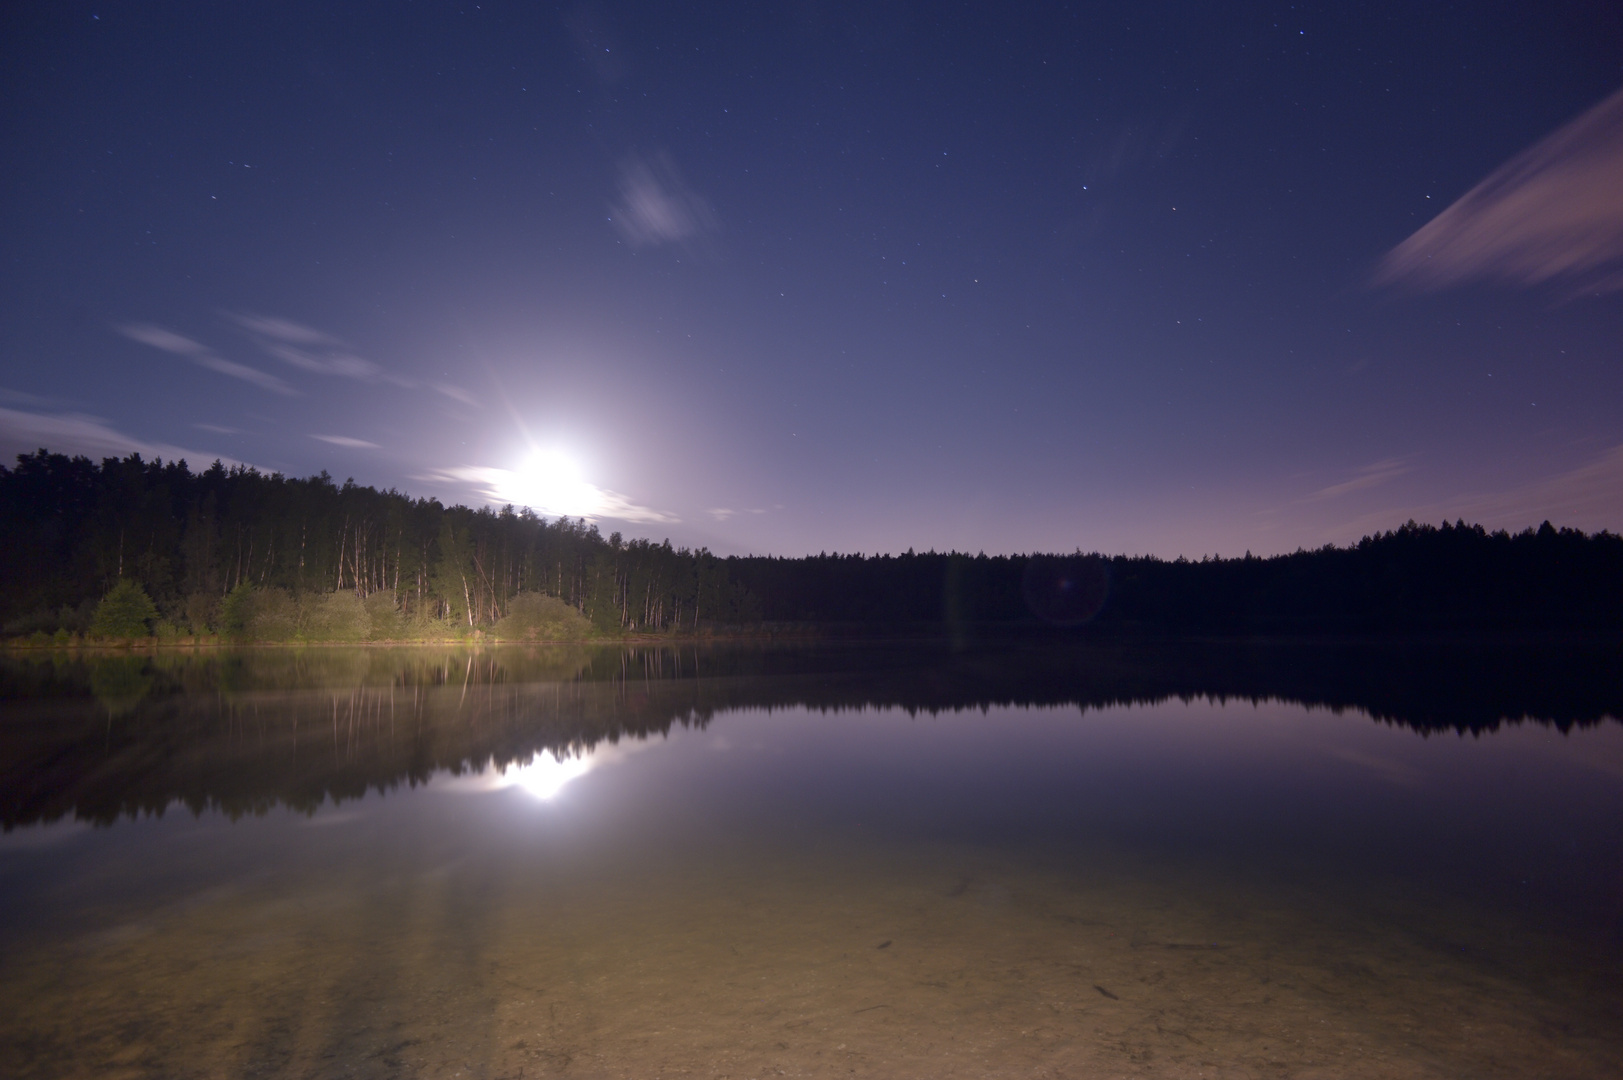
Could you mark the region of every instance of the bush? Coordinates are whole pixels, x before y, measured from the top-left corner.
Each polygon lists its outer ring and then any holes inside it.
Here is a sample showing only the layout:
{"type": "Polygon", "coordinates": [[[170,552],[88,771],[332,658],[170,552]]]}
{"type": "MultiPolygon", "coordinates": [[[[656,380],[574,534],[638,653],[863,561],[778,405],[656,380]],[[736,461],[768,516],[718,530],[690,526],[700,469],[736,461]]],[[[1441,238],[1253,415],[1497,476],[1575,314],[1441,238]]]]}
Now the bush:
{"type": "Polygon", "coordinates": [[[407,636],[407,627],[406,622],[399,610],[395,596],[392,592],[378,592],[370,595],[364,600],[365,612],[369,620],[369,637],[373,640],[399,640],[407,636]]]}
{"type": "Polygon", "coordinates": [[[291,595],[280,589],[257,589],[244,583],[239,585],[226,595],[219,606],[218,623],[221,636],[231,641],[285,641],[293,639],[300,631],[300,608],[291,595]]]}
{"type": "Polygon", "coordinates": [[[58,626],[76,634],[85,634],[89,632],[98,600],[88,596],[76,607],[63,604],[58,615],[58,626]]]}
{"type": "Polygon", "coordinates": [[[252,589],[249,595],[250,616],[247,621],[245,637],[250,640],[275,642],[291,640],[300,634],[301,624],[299,605],[290,593],[280,589],[252,589]]]}
{"type": "Polygon", "coordinates": [[[221,635],[230,640],[243,640],[249,636],[249,624],[254,614],[255,604],[254,590],[247,583],[241,583],[224,597],[218,609],[218,628],[221,635]]]}
{"type": "Polygon", "coordinates": [[[574,641],[587,637],[591,629],[589,621],[577,611],[558,598],[535,593],[525,593],[517,596],[510,602],[508,615],[496,623],[493,629],[494,636],[502,640],[559,641],[574,641]]]}
{"type": "Polygon", "coordinates": [[[3,633],[15,635],[27,635],[38,632],[47,632],[58,624],[56,620],[48,610],[42,608],[34,612],[7,621],[3,627],[3,633]]]}
{"type": "Polygon", "coordinates": [[[91,631],[94,636],[105,638],[131,638],[148,636],[150,623],[158,618],[159,613],[155,605],[138,583],[129,579],[122,579],[113,586],[96,607],[91,624],[91,631]]]}
{"type": "Polygon", "coordinates": [[[194,635],[205,635],[216,625],[221,605],[214,594],[203,592],[195,592],[186,597],[184,613],[185,621],[194,635]]]}
{"type": "Polygon", "coordinates": [[[300,599],[298,636],[312,641],[333,642],[357,642],[367,640],[370,628],[370,620],[364,602],[352,592],[327,594],[307,594],[300,599]]]}

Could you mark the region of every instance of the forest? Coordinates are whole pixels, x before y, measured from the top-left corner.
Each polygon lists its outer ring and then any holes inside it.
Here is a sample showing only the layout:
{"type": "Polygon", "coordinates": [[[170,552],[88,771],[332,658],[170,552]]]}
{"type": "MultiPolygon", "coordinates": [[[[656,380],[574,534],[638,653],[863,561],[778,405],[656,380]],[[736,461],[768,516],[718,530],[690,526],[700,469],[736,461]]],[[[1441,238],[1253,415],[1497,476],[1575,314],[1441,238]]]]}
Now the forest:
{"type": "Polygon", "coordinates": [[[579,519],[546,520],[526,510],[458,507],[318,476],[300,479],[217,463],[195,474],[183,461],[71,457],[41,449],[0,470],[0,623],[8,639],[63,644],[88,637],[276,641],[439,640],[480,637],[546,640],[703,633],[934,634],[957,638],[1011,631],[1075,634],[1270,635],[1623,630],[1623,537],[1544,525],[1513,534],[1461,523],[1411,523],[1353,544],[1268,557],[1179,559],[1099,554],[975,555],[910,551],[901,555],[731,556],[609,534],[579,519]]]}
{"type": "Polygon", "coordinates": [[[139,455],[99,462],[39,450],[0,470],[0,617],[9,636],[47,634],[58,640],[91,633],[101,601],[141,594],[152,610],[130,609],[156,636],[270,640],[442,639],[472,636],[506,624],[515,636],[579,637],[632,632],[695,631],[702,627],[756,620],[722,561],[709,553],[609,535],[577,519],[544,520],[527,511],[476,509],[335,481],[325,473],[301,480],[218,463],[196,474],[183,462],[144,461],[139,455]],[[140,586],[109,597],[120,581],[140,586]]]}

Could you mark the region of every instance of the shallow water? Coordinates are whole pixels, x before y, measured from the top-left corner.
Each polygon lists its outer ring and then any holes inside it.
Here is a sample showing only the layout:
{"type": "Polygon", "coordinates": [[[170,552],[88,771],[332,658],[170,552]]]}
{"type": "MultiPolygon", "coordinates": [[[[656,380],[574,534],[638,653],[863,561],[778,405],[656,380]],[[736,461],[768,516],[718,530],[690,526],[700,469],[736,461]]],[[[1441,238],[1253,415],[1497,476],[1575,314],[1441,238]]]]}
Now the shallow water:
{"type": "Polygon", "coordinates": [[[1623,742],[1615,649],[1045,648],[1012,645],[954,653],[926,648],[323,651],[7,660],[0,718],[0,1061],[19,1076],[1212,1076],[1623,1076],[1623,742]]]}

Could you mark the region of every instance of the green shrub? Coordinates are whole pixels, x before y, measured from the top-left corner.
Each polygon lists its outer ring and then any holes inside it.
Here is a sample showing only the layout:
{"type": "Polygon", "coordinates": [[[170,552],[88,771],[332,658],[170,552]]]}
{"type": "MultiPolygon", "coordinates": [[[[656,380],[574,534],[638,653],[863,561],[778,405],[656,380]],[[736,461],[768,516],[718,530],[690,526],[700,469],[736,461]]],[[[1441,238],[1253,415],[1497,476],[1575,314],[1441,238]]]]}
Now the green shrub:
{"type": "Polygon", "coordinates": [[[185,621],[194,635],[204,635],[216,626],[220,608],[220,602],[214,594],[203,592],[198,592],[188,595],[185,602],[185,621]]]}
{"type": "Polygon", "coordinates": [[[221,635],[229,640],[245,640],[249,635],[249,624],[254,615],[255,603],[254,589],[246,583],[241,583],[226,595],[219,605],[217,626],[221,635]]]}
{"type": "Polygon", "coordinates": [[[42,608],[26,615],[9,620],[4,624],[3,633],[25,636],[35,632],[43,632],[48,633],[57,626],[57,619],[46,609],[42,608]]]}
{"type": "Polygon", "coordinates": [[[158,610],[141,586],[133,580],[121,579],[108,592],[96,607],[91,624],[91,631],[94,636],[104,638],[131,638],[148,636],[150,623],[158,618],[158,610]]]}
{"type": "Polygon", "coordinates": [[[389,591],[370,594],[364,601],[365,611],[370,623],[368,636],[372,640],[399,640],[408,636],[406,621],[399,610],[395,595],[389,591]]]}
{"type": "Polygon", "coordinates": [[[90,630],[91,625],[98,602],[96,598],[86,597],[76,607],[65,604],[60,608],[57,620],[59,627],[80,635],[87,634],[90,630]]]}
{"type": "Polygon", "coordinates": [[[255,588],[244,583],[239,585],[224,597],[219,606],[217,624],[222,637],[231,641],[256,641],[275,642],[292,640],[301,634],[303,621],[300,604],[285,590],[255,588]]]}
{"type": "Polygon", "coordinates": [[[442,640],[456,637],[467,632],[466,624],[447,619],[442,619],[418,610],[403,620],[402,638],[413,640],[442,640]]]}
{"type": "Polygon", "coordinates": [[[301,607],[291,594],[281,589],[252,589],[249,599],[250,615],[247,621],[246,638],[257,641],[276,642],[292,640],[301,634],[301,607]]]}
{"type": "Polygon", "coordinates": [[[581,640],[590,634],[591,624],[584,616],[558,598],[537,593],[525,593],[517,596],[510,602],[508,614],[493,627],[493,635],[502,640],[561,641],[581,640]]]}
{"type": "Polygon", "coordinates": [[[364,602],[351,591],[328,594],[306,594],[300,600],[298,636],[307,640],[326,642],[357,642],[366,640],[370,627],[370,620],[364,602]]]}

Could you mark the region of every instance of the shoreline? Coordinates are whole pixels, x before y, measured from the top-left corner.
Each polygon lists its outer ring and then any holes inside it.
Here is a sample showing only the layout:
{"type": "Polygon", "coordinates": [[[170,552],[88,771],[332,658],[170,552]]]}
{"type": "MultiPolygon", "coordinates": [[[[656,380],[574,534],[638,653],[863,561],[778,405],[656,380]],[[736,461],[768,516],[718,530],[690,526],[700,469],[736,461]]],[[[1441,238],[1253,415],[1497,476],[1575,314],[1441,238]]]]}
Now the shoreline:
{"type": "Polygon", "coordinates": [[[555,646],[599,647],[651,645],[687,646],[706,645],[944,646],[955,652],[1001,646],[1076,646],[1121,647],[1191,644],[1216,644],[1234,646],[1496,646],[1574,644],[1623,646],[1623,632],[1600,628],[1452,629],[1384,631],[1345,630],[1310,633],[1229,633],[1110,628],[1102,633],[1025,625],[978,627],[968,632],[947,627],[873,628],[811,626],[699,633],[630,634],[608,637],[545,639],[539,638],[457,637],[364,640],[227,641],[216,638],[167,640],[152,638],[30,642],[16,638],[0,641],[0,654],[201,652],[205,651],[352,648],[387,648],[555,646]]]}

